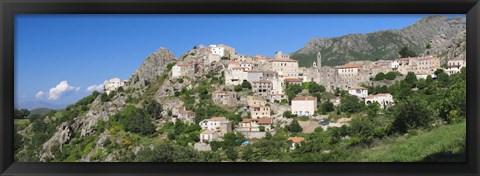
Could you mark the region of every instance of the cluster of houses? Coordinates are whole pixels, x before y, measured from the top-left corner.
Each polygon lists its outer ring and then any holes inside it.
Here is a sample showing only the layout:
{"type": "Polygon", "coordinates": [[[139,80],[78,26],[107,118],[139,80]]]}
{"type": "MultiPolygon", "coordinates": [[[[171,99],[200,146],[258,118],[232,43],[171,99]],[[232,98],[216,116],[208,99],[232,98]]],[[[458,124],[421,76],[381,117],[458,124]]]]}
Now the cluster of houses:
{"type": "MultiPolygon", "coordinates": [[[[215,117],[201,121],[200,125],[204,130],[200,135],[200,143],[206,143],[221,140],[224,134],[233,131],[244,134],[248,138],[263,138],[266,132],[275,132],[274,126],[275,118],[271,117],[271,108],[268,103],[280,102],[288,97],[283,93],[288,84],[301,84],[305,82],[315,82],[325,87],[327,91],[332,91],[338,88],[344,90],[362,100],[367,104],[376,102],[383,108],[393,105],[394,101],[391,94],[383,94],[369,95],[368,89],[358,86],[364,84],[369,85],[377,74],[395,71],[405,75],[411,71],[419,78],[426,79],[429,75],[433,76],[436,69],[444,69],[447,74],[458,73],[466,64],[466,60],[449,60],[446,68],[441,68],[440,59],[432,56],[411,58],[404,58],[393,60],[365,61],[354,61],[334,67],[328,66],[322,66],[322,59],[321,52],[317,53],[317,58],[311,67],[299,67],[298,61],[291,59],[289,55],[281,52],[276,52],[273,59],[262,55],[248,56],[235,53],[235,49],[225,45],[211,45],[207,47],[201,45],[198,49],[208,54],[203,55],[203,65],[209,65],[216,62],[224,64],[224,71],[225,87],[231,87],[239,85],[247,81],[252,85],[253,96],[247,96],[247,107],[250,112],[250,117],[242,120],[234,129],[233,124],[224,117],[215,117]]],[[[317,98],[310,96],[298,96],[291,100],[290,110],[295,116],[314,116],[317,106],[317,98]]],[[[231,107],[238,105],[237,103],[244,99],[236,92],[219,89],[212,93],[212,99],[215,104],[231,107]]],[[[172,77],[180,77],[197,73],[198,62],[179,61],[172,69],[172,77]]],[[[172,111],[174,121],[180,120],[190,123],[195,123],[195,113],[180,106],[173,109],[172,111]]],[[[293,148],[304,140],[298,137],[291,138],[293,148]]],[[[338,101],[333,103],[338,106],[338,101]]]]}

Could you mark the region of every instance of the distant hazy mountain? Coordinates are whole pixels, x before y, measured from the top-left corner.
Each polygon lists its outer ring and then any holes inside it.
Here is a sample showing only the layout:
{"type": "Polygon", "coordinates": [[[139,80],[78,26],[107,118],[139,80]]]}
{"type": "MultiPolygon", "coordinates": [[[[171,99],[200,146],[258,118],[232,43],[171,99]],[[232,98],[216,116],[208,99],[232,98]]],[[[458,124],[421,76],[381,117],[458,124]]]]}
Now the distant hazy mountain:
{"type": "Polygon", "coordinates": [[[45,115],[50,111],[55,109],[43,108],[37,108],[32,110],[31,109],[30,114],[34,114],[45,115]]]}
{"type": "Polygon", "coordinates": [[[54,104],[46,102],[38,101],[29,101],[31,102],[26,102],[20,103],[15,105],[15,108],[22,109],[26,109],[31,110],[39,108],[57,109],[62,109],[66,107],[68,105],[62,105],[54,104]]]}
{"type": "MultiPolygon", "coordinates": [[[[316,38],[309,40],[305,46],[291,55],[292,58],[299,61],[300,66],[311,66],[314,60],[316,60],[316,55],[320,50],[322,54],[322,65],[337,65],[345,63],[349,61],[360,60],[396,59],[401,56],[397,53],[402,47],[407,46],[419,54],[431,54],[441,58],[444,60],[448,57],[464,57],[465,49],[461,44],[457,44],[451,47],[443,47],[452,43],[451,39],[465,39],[460,35],[465,35],[466,26],[465,19],[460,17],[453,18],[449,18],[445,16],[429,16],[422,19],[412,25],[399,30],[387,30],[374,32],[366,34],[351,34],[343,36],[330,38],[316,38]],[[431,51],[427,51],[427,45],[429,45],[431,51]]],[[[464,41],[456,41],[454,42],[464,43],[464,41]]]]}

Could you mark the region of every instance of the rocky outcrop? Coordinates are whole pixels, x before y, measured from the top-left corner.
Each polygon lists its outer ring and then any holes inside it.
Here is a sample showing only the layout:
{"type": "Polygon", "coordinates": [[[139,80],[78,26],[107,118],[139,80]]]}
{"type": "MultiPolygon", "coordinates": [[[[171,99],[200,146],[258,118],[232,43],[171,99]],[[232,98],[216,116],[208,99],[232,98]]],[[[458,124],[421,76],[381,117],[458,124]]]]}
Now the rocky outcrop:
{"type": "Polygon", "coordinates": [[[147,57],[144,62],[127,81],[128,87],[133,88],[142,88],[156,80],[158,76],[162,75],[166,69],[166,67],[168,64],[176,61],[176,59],[172,52],[171,52],[165,48],[161,48],[147,57]]]}
{"type": "MultiPolygon", "coordinates": [[[[101,101],[101,96],[99,96],[90,104],[90,108],[86,114],[82,114],[74,118],[74,123],[63,122],[51,138],[43,144],[43,149],[39,154],[41,161],[48,161],[54,158],[54,150],[59,149],[71,140],[75,131],[80,133],[79,137],[88,136],[101,133],[99,140],[97,142],[96,148],[101,147],[103,142],[108,136],[106,133],[98,132],[93,129],[101,119],[103,121],[108,121],[110,117],[123,110],[126,105],[127,96],[125,92],[118,92],[110,101],[104,102],[101,101]]],[[[149,56],[140,67],[132,76],[128,81],[126,89],[130,87],[132,88],[128,95],[141,95],[146,88],[147,87],[145,83],[152,82],[156,80],[158,76],[162,75],[165,72],[167,63],[175,62],[175,57],[170,51],[164,48],[161,48],[149,56]]],[[[95,152],[94,150],[82,159],[82,161],[90,161],[92,156],[95,152]]],[[[108,155],[109,159],[114,159],[116,157],[108,155]]]]}
{"type": "Polygon", "coordinates": [[[54,134],[48,141],[43,144],[43,152],[40,156],[40,161],[44,162],[49,160],[55,157],[53,154],[54,149],[55,150],[61,150],[62,146],[70,141],[72,137],[73,131],[66,121],[62,123],[54,134]]]}
{"type": "Polygon", "coordinates": [[[430,43],[430,48],[424,51],[423,55],[433,55],[438,57],[441,59],[442,63],[444,63],[449,59],[455,58],[456,59],[466,59],[466,31],[463,31],[454,36],[455,37],[450,38],[443,34],[434,37],[430,43]]]}

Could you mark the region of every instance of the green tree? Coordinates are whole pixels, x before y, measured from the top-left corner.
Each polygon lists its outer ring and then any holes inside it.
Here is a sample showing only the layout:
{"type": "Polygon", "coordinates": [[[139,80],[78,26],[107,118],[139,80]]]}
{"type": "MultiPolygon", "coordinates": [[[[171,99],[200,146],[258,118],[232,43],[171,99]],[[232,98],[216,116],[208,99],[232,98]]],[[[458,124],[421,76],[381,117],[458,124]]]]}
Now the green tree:
{"type": "Polygon", "coordinates": [[[291,111],[284,111],[283,113],[283,117],[290,118],[292,118],[296,116],[294,115],[293,115],[291,111]]]}
{"type": "Polygon", "coordinates": [[[376,81],[380,81],[385,79],[386,75],[382,72],[381,72],[377,74],[374,79],[376,81]]]}
{"type": "Polygon", "coordinates": [[[252,87],[251,83],[246,80],[243,80],[242,85],[241,83],[242,88],[251,89],[252,89],[252,87]]]}
{"type": "Polygon", "coordinates": [[[310,82],[308,86],[309,93],[311,94],[325,92],[326,88],[325,90],[325,87],[314,82],[310,82]]]}
{"type": "Polygon", "coordinates": [[[155,100],[149,100],[151,101],[146,101],[144,102],[145,114],[147,114],[149,116],[157,119],[162,118],[162,115],[163,109],[162,105],[155,100]]]}
{"type": "Polygon", "coordinates": [[[401,100],[394,106],[393,117],[394,115],[394,120],[392,124],[392,131],[395,132],[404,133],[408,131],[406,130],[412,129],[423,128],[427,128],[434,119],[432,110],[428,107],[426,102],[422,99],[417,96],[410,96],[403,100],[401,100]]]}
{"type": "Polygon", "coordinates": [[[302,131],[303,131],[303,129],[300,125],[296,119],[294,119],[291,123],[291,124],[287,126],[287,129],[289,132],[298,133],[302,131]]]}
{"type": "Polygon", "coordinates": [[[341,112],[344,112],[350,114],[354,113],[359,112],[363,109],[364,105],[365,104],[361,101],[355,96],[351,95],[347,95],[347,96],[342,97],[340,101],[340,105],[339,108],[341,112]]]}
{"type": "Polygon", "coordinates": [[[410,84],[410,88],[415,88],[418,81],[415,74],[412,72],[408,72],[404,80],[409,86],[410,84]]]}
{"type": "Polygon", "coordinates": [[[359,117],[361,118],[355,118],[350,122],[350,126],[348,129],[348,133],[352,136],[353,140],[353,144],[362,143],[369,143],[373,141],[375,133],[375,127],[373,121],[369,119],[371,118],[359,117]]]}
{"type": "Polygon", "coordinates": [[[230,147],[226,149],[225,152],[226,155],[228,159],[232,161],[236,161],[238,158],[238,154],[236,150],[232,147],[230,147]]]}
{"type": "Polygon", "coordinates": [[[380,104],[376,103],[378,102],[375,102],[368,104],[366,108],[368,117],[371,118],[375,118],[380,110],[380,104]]]}
{"type": "Polygon", "coordinates": [[[241,85],[238,85],[234,86],[234,91],[237,92],[243,91],[242,90],[242,86],[241,85]]]}
{"type": "Polygon", "coordinates": [[[320,108],[320,112],[323,114],[334,111],[334,105],[333,103],[329,101],[325,101],[325,102],[321,104],[320,108]]]}
{"type": "Polygon", "coordinates": [[[398,53],[399,53],[402,58],[416,57],[418,55],[415,52],[408,47],[404,46],[406,47],[402,47],[398,53]]]}
{"type": "Polygon", "coordinates": [[[397,74],[396,72],[389,72],[385,75],[385,79],[390,80],[394,80],[396,78],[397,74]]]}
{"type": "Polygon", "coordinates": [[[291,100],[297,96],[297,94],[298,94],[302,91],[302,87],[301,85],[293,84],[289,84],[286,89],[285,91],[289,99],[290,100],[291,100]]]}
{"type": "Polygon", "coordinates": [[[155,127],[152,122],[152,118],[147,115],[141,110],[132,105],[125,107],[125,110],[118,114],[114,116],[114,119],[118,120],[123,127],[124,127],[125,131],[128,131],[141,134],[144,135],[149,135],[154,133],[155,131],[155,127]]]}
{"type": "Polygon", "coordinates": [[[29,111],[26,109],[14,109],[14,118],[17,119],[23,119],[29,116],[30,115],[30,111],[29,111]]]}

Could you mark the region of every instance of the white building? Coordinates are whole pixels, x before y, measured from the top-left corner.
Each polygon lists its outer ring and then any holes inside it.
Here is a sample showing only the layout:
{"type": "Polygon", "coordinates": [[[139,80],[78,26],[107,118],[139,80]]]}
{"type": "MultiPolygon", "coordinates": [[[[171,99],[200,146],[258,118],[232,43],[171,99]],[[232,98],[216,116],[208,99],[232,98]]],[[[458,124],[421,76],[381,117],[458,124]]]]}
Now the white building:
{"type": "Polygon", "coordinates": [[[361,99],[363,99],[367,97],[368,95],[368,89],[361,87],[352,87],[348,89],[348,93],[352,95],[356,96],[361,99]]]}
{"type": "Polygon", "coordinates": [[[417,79],[427,79],[429,75],[433,78],[436,78],[436,75],[432,73],[433,74],[423,73],[417,73],[419,74],[415,74],[417,79]]]}
{"type": "Polygon", "coordinates": [[[219,55],[221,57],[225,56],[224,55],[224,47],[219,47],[216,45],[210,45],[209,48],[210,46],[211,53],[215,55],[219,55]]]}
{"type": "Polygon", "coordinates": [[[290,137],[286,140],[291,141],[292,141],[292,145],[291,145],[290,149],[293,150],[298,146],[301,146],[301,142],[305,141],[305,138],[304,137],[300,137],[294,136],[296,137],[290,137]]]}
{"type": "Polygon", "coordinates": [[[184,65],[174,65],[172,68],[172,77],[175,78],[183,76],[182,73],[182,66],[184,65]]]}
{"type": "Polygon", "coordinates": [[[393,97],[391,94],[385,93],[380,93],[382,94],[372,95],[368,96],[365,100],[365,102],[368,106],[368,104],[376,102],[379,103],[381,108],[384,108],[393,105],[394,102],[393,97]]]}
{"type": "Polygon", "coordinates": [[[291,109],[292,114],[294,114],[298,116],[312,116],[315,112],[316,107],[317,109],[317,98],[315,97],[310,96],[302,97],[304,96],[300,96],[293,99],[292,98],[291,109]]]}
{"type": "Polygon", "coordinates": [[[222,138],[225,133],[232,132],[232,123],[229,121],[224,117],[213,117],[210,119],[206,119],[200,122],[199,124],[204,131],[200,133],[200,142],[215,141],[221,140],[221,136],[222,138]]]}
{"type": "Polygon", "coordinates": [[[104,91],[108,94],[112,91],[114,91],[118,89],[118,88],[123,86],[125,85],[125,81],[118,78],[113,78],[104,82],[104,91]]]}
{"type": "Polygon", "coordinates": [[[466,67],[466,60],[460,59],[456,59],[454,60],[450,60],[447,62],[447,66],[446,73],[450,75],[452,74],[459,73],[462,68],[465,67],[466,67]]]}

